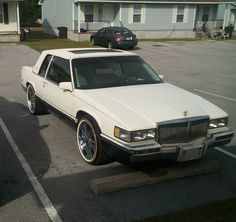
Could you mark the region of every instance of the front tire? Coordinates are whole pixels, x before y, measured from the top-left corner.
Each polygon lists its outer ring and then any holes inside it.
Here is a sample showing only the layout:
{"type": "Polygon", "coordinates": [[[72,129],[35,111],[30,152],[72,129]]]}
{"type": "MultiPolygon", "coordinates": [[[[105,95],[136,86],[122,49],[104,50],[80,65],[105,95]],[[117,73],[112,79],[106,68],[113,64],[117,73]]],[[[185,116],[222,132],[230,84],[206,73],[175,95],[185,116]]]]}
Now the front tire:
{"type": "Polygon", "coordinates": [[[107,45],[107,48],[112,49],[113,49],[113,44],[110,40],[107,45]]]}
{"type": "Polygon", "coordinates": [[[103,151],[101,145],[101,139],[100,135],[101,131],[98,125],[95,120],[91,117],[87,115],[82,117],[79,121],[77,129],[77,142],[80,153],[83,159],[88,163],[92,165],[98,165],[106,162],[108,158],[103,151]]]}
{"type": "Polygon", "coordinates": [[[46,112],[46,110],[42,103],[39,99],[35,94],[35,91],[32,85],[30,83],[27,87],[27,105],[29,110],[32,114],[37,115],[42,114],[46,112]]]}

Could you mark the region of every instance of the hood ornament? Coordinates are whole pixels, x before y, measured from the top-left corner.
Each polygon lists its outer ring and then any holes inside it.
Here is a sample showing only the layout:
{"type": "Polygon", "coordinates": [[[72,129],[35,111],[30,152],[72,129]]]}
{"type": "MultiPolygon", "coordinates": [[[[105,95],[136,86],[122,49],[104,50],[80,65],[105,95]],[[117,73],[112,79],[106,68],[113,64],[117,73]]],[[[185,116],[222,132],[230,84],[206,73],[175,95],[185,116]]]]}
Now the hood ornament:
{"type": "Polygon", "coordinates": [[[183,114],[186,119],[188,115],[188,111],[184,111],[183,114]]]}

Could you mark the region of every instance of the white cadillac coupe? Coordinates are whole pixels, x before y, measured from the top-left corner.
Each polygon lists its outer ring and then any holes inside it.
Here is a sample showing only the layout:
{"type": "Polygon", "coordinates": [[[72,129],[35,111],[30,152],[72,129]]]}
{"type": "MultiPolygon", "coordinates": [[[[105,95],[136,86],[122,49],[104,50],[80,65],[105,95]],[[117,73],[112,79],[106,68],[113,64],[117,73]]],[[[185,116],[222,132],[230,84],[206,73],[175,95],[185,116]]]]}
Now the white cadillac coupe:
{"type": "Polygon", "coordinates": [[[102,164],[108,156],[123,162],[129,162],[146,161],[162,159],[173,159],[177,161],[187,161],[203,157],[208,148],[226,144],[230,142],[234,134],[228,127],[228,115],[218,107],[198,96],[165,82],[136,54],[119,50],[105,49],[62,49],[43,51],[34,67],[22,66],[21,81],[22,85],[26,92],[28,109],[33,114],[41,114],[47,109],[53,109],[75,121],[77,125],[77,136],[78,148],[84,160],[91,164],[102,164]]]}

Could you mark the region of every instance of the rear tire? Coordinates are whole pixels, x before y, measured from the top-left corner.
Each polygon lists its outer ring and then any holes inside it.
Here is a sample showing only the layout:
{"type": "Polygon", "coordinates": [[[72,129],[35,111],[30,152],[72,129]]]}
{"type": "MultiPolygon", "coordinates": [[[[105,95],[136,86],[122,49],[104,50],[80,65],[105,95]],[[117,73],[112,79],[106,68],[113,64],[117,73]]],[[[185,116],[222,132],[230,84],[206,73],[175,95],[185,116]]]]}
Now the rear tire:
{"type": "Polygon", "coordinates": [[[46,110],[44,106],[40,100],[35,94],[35,91],[32,85],[30,83],[27,87],[27,105],[30,112],[34,115],[38,115],[46,113],[46,110]]]}
{"type": "Polygon", "coordinates": [[[101,131],[98,125],[94,119],[88,115],[86,115],[79,119],[79,121],[77,129],[77,144],[81,155],[84,160],[88,163],[92,165],[99,165],[107,162],[109,158],[107,156],[104,152],[101,146],[101,137],[100,135],[101,131]]]}
{"type": "Polygon", "coordinates": [[[91,38],[91,43],[94,47],[96,45],[95,42],[94,38],[91,38]]]}

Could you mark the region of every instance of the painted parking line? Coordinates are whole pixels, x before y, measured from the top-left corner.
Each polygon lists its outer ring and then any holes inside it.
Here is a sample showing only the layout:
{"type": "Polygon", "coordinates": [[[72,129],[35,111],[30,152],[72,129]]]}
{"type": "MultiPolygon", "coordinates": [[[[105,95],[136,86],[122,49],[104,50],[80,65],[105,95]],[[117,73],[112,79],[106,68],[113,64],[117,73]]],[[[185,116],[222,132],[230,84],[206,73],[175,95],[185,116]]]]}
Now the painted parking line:
{"type": "Polygon", "coordinates": [[[214,148],[214,149],[222,153],[235,159],[236,159],[236,155],[221,148],[217,147],[214,148]]]}
{"type": "Polygon", "coordinates": [[[62,222],[62,220],[58,214],[58,213],[52,204],[52,203],[47,195],[44,190],[42,186],[35,175],[24,157],[18,147],[2,119],[0,117],[0,126],[2,129],[7,139],[13,150],[14,151],[17,158],[21,164],[24,170],[36,193],[38,197],[42,203],[46,211],[52,222],[62,222]]]}
{"type": "Polygon", "coordinates": [[[194,89],[195,91],[203,93],[217,97],[225,99],[236,102],[236,99],[231,98],[219,95],[209,92],[198,89],[194,89]]]}

